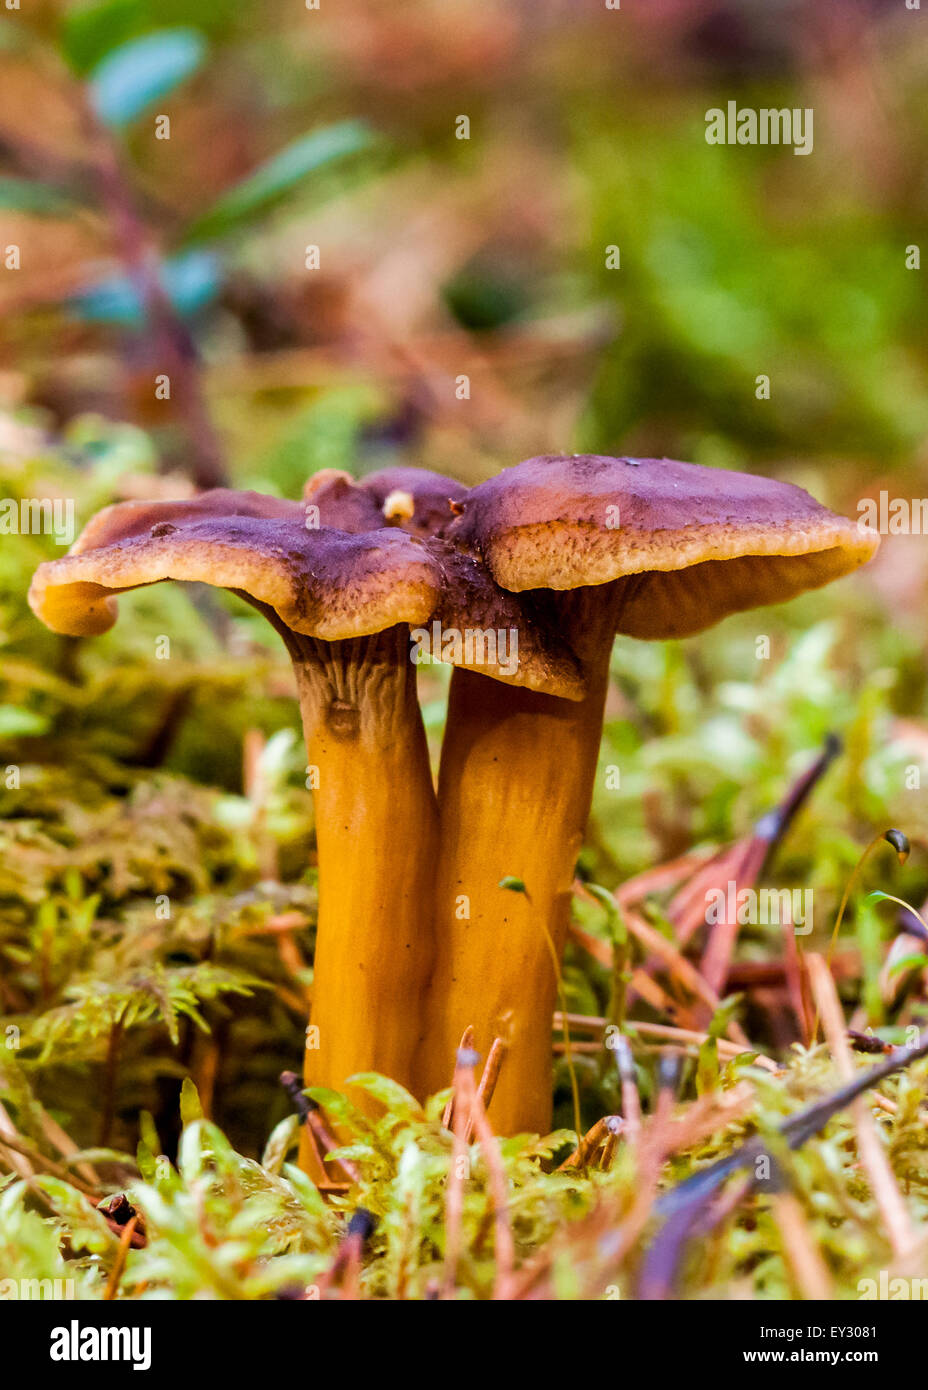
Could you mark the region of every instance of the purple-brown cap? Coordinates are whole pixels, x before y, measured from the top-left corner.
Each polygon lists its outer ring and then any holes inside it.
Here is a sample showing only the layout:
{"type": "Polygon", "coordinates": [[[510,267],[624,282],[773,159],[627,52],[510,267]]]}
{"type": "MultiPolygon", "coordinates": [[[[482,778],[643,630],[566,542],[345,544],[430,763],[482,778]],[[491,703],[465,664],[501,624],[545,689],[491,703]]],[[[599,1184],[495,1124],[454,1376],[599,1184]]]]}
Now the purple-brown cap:
{"type": "Polygon", "coordinates": [[[701,631],[733,612],[786,600],[851,572],[871,558],[880,543],[877,535],[828,510],[798,486],[755,476],[669,460],[576,456],[541,456],[521,463],[470,490],[459,504],[460,516],[445,532],[452,541],[470,547],[485,560],[499,584],[514,592],[544,589],[562,591],[623,581],[617,631],[640,638],[680,637],[701,631]]]}
{"type": "Polygon", "coordinates": [[[39,565],[28,598],[35,614],[54,631],[77,636],[105,633],[116,621],[116,597],[120,592],[170,579],[202,582],[229,589],[272,610],[289,630],[327,641],[364,637],[401,624],[420,629],[432,623],[462,634],[461,642],[429,643],[432,655],[511,683],[575,699],[583,698],[583,681],[573,653],[524,600],[499,588],[483,565],[440,540],[419,537],[397,526],[351,532],[329,526],[307,527],[304,505],[252,493],[216,490],[182,502],[118,503],[93,517],[67,556],[39,565]],[[496,641],[498,633],[517,633],[517,647],[496,641]]]}
{"type": "Polygon", "coordinates": [[[309,479],[304,489],[304,503],[317,508],[316,516],[320,524],[355,532],[389,526],[397,526],[419,536],[437,535],[454,520],[454,507],[469,491],[465,485],[431,471],[409,467],[389,467],[355,481],[349,473],[330,469],[322,470],[309,479]]]}
{"type": "Polygon", "coordinates": [[[107,631],[116,620],[116,593],[168,579],[204,582],[239,592],[273,609],[290,630],[330,641],[368,635],[399,623],[421,623],[431,615],[440,592],[441,572],[418,541],[402,532],[386,530],[355,535],[329,529],[308,530],[301,505],[255,494],[218,490],[181,502],[115,504],[93,519],[66,556],[39,566],[28,597],[34,612],[52,629],[72,635],[91,635],[107,631]]]}

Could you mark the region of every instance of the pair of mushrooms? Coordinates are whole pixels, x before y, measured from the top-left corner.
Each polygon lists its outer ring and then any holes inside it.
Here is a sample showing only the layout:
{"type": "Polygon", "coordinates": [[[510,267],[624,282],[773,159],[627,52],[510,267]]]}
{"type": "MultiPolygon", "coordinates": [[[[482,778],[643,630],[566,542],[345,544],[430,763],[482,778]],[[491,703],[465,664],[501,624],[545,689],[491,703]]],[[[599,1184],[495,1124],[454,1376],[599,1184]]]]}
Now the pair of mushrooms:
{"type": "Polygon", "coordinates": [[[354,1072],[380,1070],[422,1096],[446,1086],[460,1037],[470,1024],[484,1053],[498,1033],[508,1038],[508,1053],[491,1106],[498,1133],[546,1132],[551,1120],[551,1025],[557,988],[548,935],[560,958],[566,937],[573,873],[590,808],[614,635],[660,640],[695,634],[734,612],[787,599],[849,573],[873,556],[879,537],[832,513],[794,485],[667,460],[551,455],[528,460],[471,489],[424,470],[389,469],[358,482],[329,470],[310,479],[302,505],[246,492],[214,491],[184,502],[118,503],[94,517],[66,557],[40,565],[30,591],[31,608],[53,630],[79,636],[104,632],[115,622],[115,594],[165,579],[194,580],[228,588],[261,610],[282,636],[293,662],[310,764],[319,771],[315,794],[320,899],[311,1015],[320,1046],[306,1051],[304,1082],[341,1089],[354,1072]],[[517,634],[518,660],[500,660],[500,643],[452,639],[434,653],[455,664],[436,794],[417,699],[409,630],[435,625],[442,634],[517,634]],[[506,879],[520,880],[524,893],[506,891],[506,879]]]}

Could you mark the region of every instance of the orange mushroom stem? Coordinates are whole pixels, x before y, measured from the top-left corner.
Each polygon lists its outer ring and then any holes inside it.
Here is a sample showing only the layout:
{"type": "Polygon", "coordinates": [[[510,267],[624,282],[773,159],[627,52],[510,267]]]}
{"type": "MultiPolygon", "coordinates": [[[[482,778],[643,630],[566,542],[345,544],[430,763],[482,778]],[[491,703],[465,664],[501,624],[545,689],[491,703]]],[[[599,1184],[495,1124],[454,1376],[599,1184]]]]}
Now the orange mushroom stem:
{"type": "Polygon", "coordinates": [[[376,1070],[412,1085],[414,1053],[419,1040],[422,993],[432,965],[431,893],[438,828],[435,795],[409,651],[409,625],[428,621],[442,593],[443,574],[422,541],[395,529],[352,534],[327,526],[306,529],[303,506],[249,493],[218,491],[185,502],[117,505],[94,517],[67,557],[40,565],[29,593],[35,613],[56,631],[82,636],[105,631],[116,619],[116,594],[165,579],[195,580],[230,589],[262,611],[282,635],[293,660],[314,791],[319,872],[319,898],[312,1006],[304,1066],[305,1084],[340,1088],[358,1071],[376,1070]]]}
{"type": "Polygon", "coordinates": [[[570,908],[571,885],[591,803],[614,634],[653,639],[687,636],[743,609],[785,600],[854,570],[874,553],[879,539],[788,484],[671,461],[553,456],[526,461],[471,490],[456,506],[457,518],[444,531],[449,541],[477,553],[499,584],[547,610],[582,664],[586,698],[574,703],[529,690],[507,690],[470,671],[454,673],[439,781],[440,851],[437,892],[436,967],[430,992],[431,1067],[420,1084],[434,1089],[465,1027],[473,1025],[477,1049],[485,1053],[499,1033],[508,1038],[509,1052],[494,1095],[492,1118],[498,1133],[545,1132],[551,1124],[551,1026],[557,979],[570,908]],[[524,893],[508,893],[502,883],[515,878],[524,893]]]}
{"type": "Polygon", "coordinates": [[[439,779],[440,851],[436,889],[436,969],[428,999],[428,1048],[420,1089],[431,1092],[441,1084],[439,1064],[470,1024],[479,1049],[485,1056],[497,1035],[508,1048],[492,1100],[492,1120],[499,1133],[548,1132],[551,1119],[551,1036],[558,983],[551,952],[561,961],[569,922],[572,881],[589,814],[606,697],[614,620],[609,606],[593,606],[584,614],[582,601],[570,605],[576,621],[576,651],[582,660],[587,694],[580,702],[526,689],[514,690],[473,671],[456,670],[452,679],[439,779]],[[524,884],[525,893],[506,890],[506,879],[524,884]]]}

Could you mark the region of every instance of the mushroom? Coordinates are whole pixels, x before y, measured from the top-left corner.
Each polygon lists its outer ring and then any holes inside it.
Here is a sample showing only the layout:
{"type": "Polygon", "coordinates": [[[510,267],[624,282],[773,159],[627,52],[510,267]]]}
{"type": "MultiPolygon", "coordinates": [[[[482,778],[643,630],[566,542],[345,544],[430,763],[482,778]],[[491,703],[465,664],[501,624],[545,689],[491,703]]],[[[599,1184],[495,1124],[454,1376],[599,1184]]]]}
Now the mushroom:
{"type": "Polygon", "coordinates": [[[310,478],[304,489],[304,501],[317,507],[320,521],[354,531],[377,529],[386,525],[397,525],[419,536],[430,537],[438,535],[452,519],[456,505],[468,490],[465,485],[428,470],[409,467],[390,467],[371,474],[356,482],[347,472],[331,469],[321,470],[310,478]]]}
{"type": "MultiPolygon", "coordinates": [[[[499,660],[486,666],[501,681],[528,684],[579,699],[584,691],[578,664],[567,648],[526,612],[524,600],[498,589],[477,559],[427,535],[426,517],[434,501],[429,474],[418,511],[416,482],[406,481],[421,537],[395,527],[366,528],[378,519],[393,482],[365,488],[331,475],[315,484],[319,516],[300,504],[251,493],[217,490],[183,502],[119,503],[94,516],[66,557],[39,566],[28,597],[35,614],[56,632],[82,636],[105,632],[116,621],[116,594],[166,579],[200,581],[229,589],[262,611],[283,638],[293,663],[314,788],[320,893],[311,1023],[305,1060],[305,1083],[340,1088],[357,1071],[378,1070],[411,1087],[414,1055],[422,1040],[422,996],[432,964],[432,906],[438,813],[418,700],[409,631],[514,624],[521,634],[518,670],[499,660]]],[[[474,654],[465,646],[435,654],[459,664],[474,664],[474,654]]]]}
{"type": "Polygon", "coordinates": [[[591,803],[614,634],[650,639],[678,638],[699,632],[733,612],[788,599],[851,572],[874,555],[879,537],[823,507],[798,487],[769,479],[666,460],[551,455],[530,459],[475,487],[456,504],[460,515],[444,531],[448,540],[482,557],[500,586],[532,598],[537,612],[546,608],[584,667],[586,696],[572,703],[541,692],[507,689],[473,671],[454,671],[439,776],[440,851],[437,889],[436,968],[430,993],[429,1038],[424,1088],[438,1087],[465,1027],[474,1025],[476,1046],[485,1053],[498,1032],[508,1036],[509,1053],[494,1092],[493,1119],[498,1133],[546,1132],[551,1122],[551,1026],[556,984],[547,932],[560,959],[565,941],[573,875],[591,803]],[[505,880],[524,885],[524,892],[506,892],[505,880]]]}

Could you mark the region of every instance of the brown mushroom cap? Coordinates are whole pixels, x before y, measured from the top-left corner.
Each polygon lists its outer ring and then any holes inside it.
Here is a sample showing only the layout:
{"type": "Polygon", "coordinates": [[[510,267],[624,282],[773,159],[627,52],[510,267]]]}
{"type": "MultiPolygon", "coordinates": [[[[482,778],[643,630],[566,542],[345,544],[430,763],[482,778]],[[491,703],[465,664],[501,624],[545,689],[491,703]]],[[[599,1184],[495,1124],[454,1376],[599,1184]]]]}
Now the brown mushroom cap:
{"type": "Polygon", "coordinates": [[[445,534],[473,548],[485,559],[498,583],[515,592],[538,589],[565,590],[624,581],[618,631],[641,638],[681,637],[701,631],[731,613],[788,599],[851,572],[871,558],[878,546],[879,536],[828,510],[798,486],[761,477],[668,460],[575,456],[543,456],[522,462],[469,491],[460,506],[462,513],[445,534]]]}
{"type": "Polygon", "coordinates": [[[450,663],[513,685],[575,701],[583,700],[586,690],[581,664],[548,615],[543,614],[531,596],[517,596],[496,585],[484,564],[474,555],[462,551],[436,538],[427,542],[429,551],[441,568],[443,578],[442,593],[432,618],[446,634],[462,634],[463,649],[459,658],[452,644],[450,663]]]}
{"type": "MultiPolygon", "coordinates": [[[[307,528],[304,505],[251,493],[216,490],[185,501],[117,504],[94,516],[66,557],[39,565],[28,598],[35,614],[54,631],[77,636],[105,633],[116,621],[116,594],[167,579],[203,582],[235,591],[273,610],[290,630],[328,641],[366,636],[400,624],[423,628],[435,619],[443,626],[478,631],[518,631],[518,668],[513,670],[482,643],[450,652],[451,663],[480,670],[511,683],[579,700],[584,690],[577,661],[559,637],[531,612],[531,604],[498,588],[487,570],[472,556],[460,555],[440,540],[428,541],[393,527],[352,533],[330,527],[307,528]]],[[[442,658],[446,651],[439,645],[433,653],[442,658]]]]}
{"type": "Polygon", "coordinates": [[[431,615],[440,593],[441,573],[419,542],[401,532],[389,530],[353,535],[329,529],[307,530],[301,506],[255,495],[223,492],[178,503],[117,504],[95,518],[66,557],[39,566],[28,597],[35,613],[52,629],[72,635],[91,635],[106,631],[116,620],[116,593],[168,579],[203,582],[238,591],[272,608],[291,630],[330,641],[367,635],[399,623],[421,623],[431,615]]]}
{"type": "Polygon", "coordinates": [[[453,503],[457,503],[469,493],[466,485],[431,471],[409,467],[390,467],[369,475],[361,480],[360,487],[372,497],[382,514],[391,496],[405,493],[411,497],[414,507],[413,516],[406,522],[407,528],[421,534],[437,535],[454,520],[453,503]]]}
{"type": "Polygon", "coordinates": [[[389,524],[396,524],[416,535],[436,535],[453,520],[452,502],[465,496],[468,490],[465,485],[431,471],[409,467],[390,467],[354,481],[350,475],[334,470],[323,470],[309,479],[304,490],[304,502],[318,507],[320,524],[354,532],[376,529],[389,524]],[[409,499],[412,511],[390,505],[392,499],[405,495],[409,499]]]}
{"type": "Polygon", "coordinates": [[[321,527],[330,527],[353,534],[380,529],[385,526],[385,520],[373,497],[361,488],[356,480],[349,474],[340,470],[323,469],[308,479],[303,490],[304,509],[316,508],[314,515],[321,527]]]}

